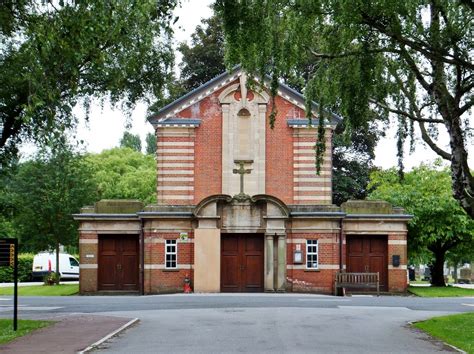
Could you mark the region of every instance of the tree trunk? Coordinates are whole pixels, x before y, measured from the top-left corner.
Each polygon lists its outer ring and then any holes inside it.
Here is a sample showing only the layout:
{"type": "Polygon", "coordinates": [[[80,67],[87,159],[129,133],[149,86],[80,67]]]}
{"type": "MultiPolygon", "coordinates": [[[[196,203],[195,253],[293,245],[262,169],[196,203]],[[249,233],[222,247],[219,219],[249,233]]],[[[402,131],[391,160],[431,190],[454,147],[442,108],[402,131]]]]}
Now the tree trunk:
{"type": "MultiPolygon", "coordinates": [[[[445,65],[439,58],[435,57],[430,60],[432,69],[432,83],[427,89],[428,93],[434,97],[438,110],[442,117],[450,138],[451,158],[451,172],[453,197],[460,202],[460,206],[474,219],[474,179],[471,173],[468,163],[468,155],[466,150],[461,118],[462,112],[460,108],[458,96],[459,88],[456,88],[456,92],[453,96],[448,88],[449,82],[445,65]]],[[[431,20],[430,29],[430,38],[433,49],[437,52],[442,51],[441,36],[441,9],[436,1],[432,1],[430,5],[431,20]]],[[[455,69],[461,70],[460,66],[455,69]]]]}
{"type": "Polygon", "coordinates": [[[458,266],[457,261],[454,265],[454,269],[453,278],[455,283],[459,282],[458,281],[458,275],[457,277],[458,271],[458,266]]]}
{"type": "Polygon", "coordinates": [[[59,254],[60,246],[59,242],[57,243],[56,244],[56,283],[59,284],[60,275],[59,260],[59,254]]]}
{"type": "Polygon", "coordinates": [[[438,251],[433,251],[435,258],[430,266],[431,274],[431,285],[433,286],[437,286],[442,287],[446,286],[444,278],[444,267],[445,257],[446,251],[442,250],[436,250],[438,251]]]}
{"type": "Polygon", "coordinates": [[[458,200],[463,208],[471,218],[474,218],[474,179],[468,165],[468,155],[464,145],[465,142],[460,124],[460,117],[454,116],[449,121],[445,120],[447,129],[450,137],[451,155],[451,172],[453,192],[454,198],[458,200]]]}

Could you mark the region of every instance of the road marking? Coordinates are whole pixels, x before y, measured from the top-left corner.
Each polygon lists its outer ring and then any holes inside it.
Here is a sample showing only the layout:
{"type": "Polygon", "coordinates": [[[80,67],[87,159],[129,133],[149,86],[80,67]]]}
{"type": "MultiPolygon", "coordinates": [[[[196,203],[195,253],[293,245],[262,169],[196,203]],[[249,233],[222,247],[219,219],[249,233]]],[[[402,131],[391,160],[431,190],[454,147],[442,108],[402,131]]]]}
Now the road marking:
{"type": "Polygon", "coordinates": [[[298,299],[298,301],[334,301],[345,302],[349,302],[352,300],[348,299],[336,299],[318,298],[307,298],[303,299],[298,299]]]}
{"type": "Polygon", "coordinates": [[[365,295],[359,294],[361,295],[351,295],[351,297],[373,297],[373,295],[365,295]]]}
{"type": "Polygon", "coordinates": [[[7,298],[0,298],[0,301],[10,301],[13,299],[7,298]]]}
{"type": "Polygon", "coordinates": [[[409,308],[405,307],[397,307],[379,306],[338,306],[338,308],[343,309],[354,309],[373,310],[407,310],[411,311],[409,308]]]}
{"type": "MultiPolygon", "coordinates": [[[[29,306],[22,305],[18,306],[18,309],[22,311],[47,311],[59,309],[64,308],[62,307],[41,307],[29,306]]],[[[8,311],[13,310],[13,306],[11,305],[0,305],[0,312],[4,312],[8,311]]]]}
{"type": "Polygon", "coordinates": [[[473,304],[469,304],[463,303],[461,304],[465,306],[470,306],[474,307],[474,302],[473,304]]]}

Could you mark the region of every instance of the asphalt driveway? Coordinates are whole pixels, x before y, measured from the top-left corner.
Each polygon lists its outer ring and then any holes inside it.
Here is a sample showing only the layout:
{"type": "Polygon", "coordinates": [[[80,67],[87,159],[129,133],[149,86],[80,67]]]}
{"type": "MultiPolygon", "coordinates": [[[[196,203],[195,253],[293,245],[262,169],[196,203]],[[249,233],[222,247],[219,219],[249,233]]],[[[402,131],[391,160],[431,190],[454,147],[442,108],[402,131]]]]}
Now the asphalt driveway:
{"type": "Polygon", "coordinates": [[[141,318],[141,324],[107,343],[100,351],[106,353],[276,353],[427,353],[451,351],[451,349],[431,340],[425,335],[408,327],[407,321],[418,320],[446,313],[440,312],[413,311],[405,308],[358,307],[343,306],[339,308],[241,308],[150,311],[138,314],[141,318]]]}
{"type": "MultiPolygon", "coordinates": [[[[236,353],[240,352],[253,353],[420,353],[448,352],[452,349],[409,327],[408,322],[421,320],[435,316],[474,310],[474,298],[441,298],[435,299],[411,297],[384,296],[380,297],[342,297],[290,294],[229,294],[206,295],[117,296],[37,297],[20,297],[20,318],[39,318],[69,315],[73,316],[86,314],[140,319],[140,323],[100,346],[99,353],[236,353]]],[[[8,297],[0,297],[0,317],[8,317],[11,313],[8,297]]]]}

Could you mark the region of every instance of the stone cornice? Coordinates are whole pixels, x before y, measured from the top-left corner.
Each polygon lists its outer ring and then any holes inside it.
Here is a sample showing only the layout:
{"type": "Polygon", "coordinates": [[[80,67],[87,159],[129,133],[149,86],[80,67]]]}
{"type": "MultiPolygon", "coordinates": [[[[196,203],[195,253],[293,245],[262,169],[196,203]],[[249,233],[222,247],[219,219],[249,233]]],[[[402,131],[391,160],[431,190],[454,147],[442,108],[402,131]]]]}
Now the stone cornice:
{"type": "Polygon", "coordinates": [[[180,212],[176,211],[176,212],[172,211],[174,212],[141,212],[137,213],[137,216],[141,219],[159,218],[174,219],[190,218],[194,217],[192,212],[180,212]]]}
{"type": "Polygon", "coordinates": [[[81,220],[79,221],[88,220],[129,220],[138,221],[138,217],[137,214],[102,214],[88,213],[84,213],[82,214],[74,214],[72,215],[75,220],[81,220]]]}
{"type": "Polygon", "coordinates": [[[402,220],[404,221],[413,219],[413,215],[409,214],[347,214],[346,219],[370,219],[379,220],[383,219],[396,220],[402,220]]]}

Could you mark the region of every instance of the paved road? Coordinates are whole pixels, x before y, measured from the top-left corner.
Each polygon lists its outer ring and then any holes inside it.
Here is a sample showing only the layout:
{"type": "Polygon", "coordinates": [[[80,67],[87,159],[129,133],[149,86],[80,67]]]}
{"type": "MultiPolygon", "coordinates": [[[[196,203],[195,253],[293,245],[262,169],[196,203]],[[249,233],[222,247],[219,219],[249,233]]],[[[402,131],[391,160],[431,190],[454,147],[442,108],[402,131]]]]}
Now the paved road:
{"type": "Polygon", "coordinates": [[[450,350],[439,343],[433,343],[424,333],[416,332],[406,326],[408,320],[422,319],[435,315],[443,315],[447,312],[416,312],[406,309],[394,308],[343,307],[339,308],[234,308],[151,311],[139,314],[142,322],[140,326],[129,330],[126,334],[114,339],[101,348],[102,353],[150,353],[154,352],[173,353],[364,353],[430,353],[450,350]]]}
{"type": "MultiPolygon", "coordinates": [[[[85,313],[140,318],[141,323],[108,343],[99,351],[106,353],[143,353],[160,352],[173,353],[177,352],[188,353],[266,352],[279,353],[289,352],[346,353],[428,353],[449,351],[450,349],[407,326],[408,322],[451,313],[474,311],[474,298],[436,298],[432,299],[412,297],[354,297],[342,298],[327,296],[288,294],[224,295],[196,295],[127,296],[20,297],[20,318],[33,318],[63,316],[69,313],[85,313]]],[[[11,297],[0,297],[0,317],[11,316],[11,297]]]]}
{"type": "MultiPolygon", "coordinates": [[[[299,308],[337,308],[341,306],[364,306],[405,308],[418,311],[437,311],[460,312],[474,311],[474,307],[469,305],[474,305],[474,297],[454,298],[429,298],[394,296],[368,297],[364,296],[358,297],[340,297],[304,294],[217,294],[180,294],[176,295],[128,296],[79,296],[57,297],[19,297],[20,312],[29,313],[33,311],[41,311],[42,306],[49,313],[89,313],[122,311],[126,309],[130,311],[136,311],[184,309],[237,308],[276,308],[280,307],[299,308]]],[[[0,296],[0,313],[11,309],[12,296],[0,296]]]]}

